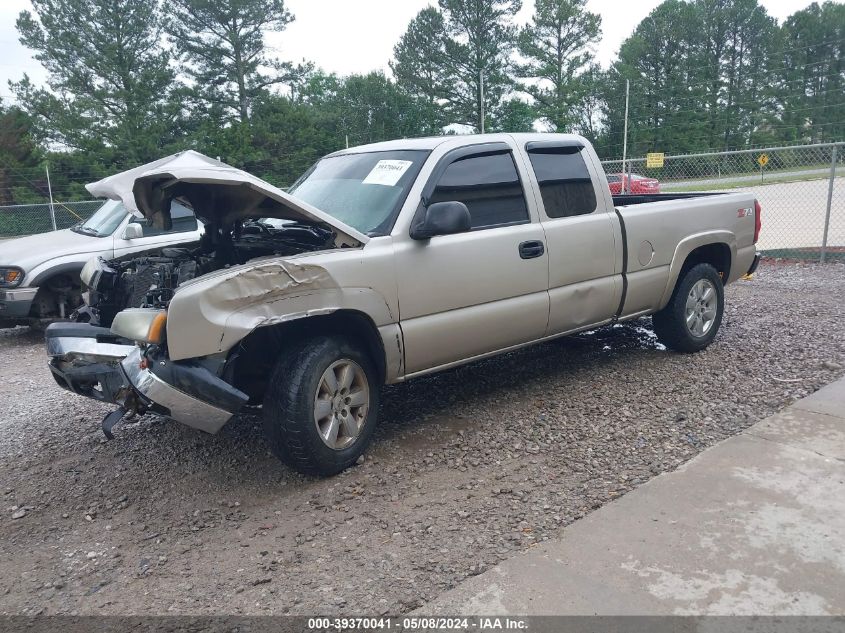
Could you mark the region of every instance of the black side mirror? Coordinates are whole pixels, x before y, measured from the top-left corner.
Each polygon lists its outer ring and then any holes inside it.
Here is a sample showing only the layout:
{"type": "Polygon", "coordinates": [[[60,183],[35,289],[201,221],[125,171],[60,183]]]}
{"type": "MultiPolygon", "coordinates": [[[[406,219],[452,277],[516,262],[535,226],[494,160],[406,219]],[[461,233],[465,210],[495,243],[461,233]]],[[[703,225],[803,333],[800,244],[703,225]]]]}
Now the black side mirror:
{"type": "Polygon", "coordinates": [[[464,203],[457,201],[436,202],[420,209],[416,215],[410,231],[410,238],[417,240],[424,240],[435,236],[451,234],[469,231],[471,227],[471,218],[468,208],[464,203]]]}

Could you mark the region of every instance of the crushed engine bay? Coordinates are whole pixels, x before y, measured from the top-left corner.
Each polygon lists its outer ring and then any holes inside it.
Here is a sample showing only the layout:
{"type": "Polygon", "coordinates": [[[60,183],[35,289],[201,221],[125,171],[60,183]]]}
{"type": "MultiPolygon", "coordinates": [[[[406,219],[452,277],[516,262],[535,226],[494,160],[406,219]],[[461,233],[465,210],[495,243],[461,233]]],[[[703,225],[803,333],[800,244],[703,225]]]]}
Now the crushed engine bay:
{"type": "Polygon", "coordinates": [[[83,277],[83,282],[87,287],[86,304],[75,312],[75,320],[109,328],[116,314],[126,308],[167,308],[178,285],[212,272],[266,257],[284,256],[335,248],[335,233],[318,224],[272,219],[261,219],[236,222],[227,230],[206,226],[206,231],[200,242],[186,247],[167,247],[108,261],[101,258],[83,277]]]}

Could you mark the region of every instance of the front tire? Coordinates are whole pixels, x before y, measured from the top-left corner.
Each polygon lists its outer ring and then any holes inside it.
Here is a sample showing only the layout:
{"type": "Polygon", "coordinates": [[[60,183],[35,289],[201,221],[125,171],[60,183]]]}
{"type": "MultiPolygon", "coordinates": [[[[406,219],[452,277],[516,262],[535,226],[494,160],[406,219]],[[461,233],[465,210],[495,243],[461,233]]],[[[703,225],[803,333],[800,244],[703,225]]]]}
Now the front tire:
{"type": "Polygon", "coordinates": [[[722,281],[716,269],[711,264],[701,263],[690,268],[679,281],[666,307],[652,316],[654,330],[659,340],[669,348],[679,352],[689,353],[699,351],[705,348],[713,341],[720,327],[724,310],[724,290],[722,281]]]}
{"type": "Polygon", "coordinates": [[[316,336],[286,350],[273,372],[264,401],[264,432],[272,452],[284,463],[304,474],[327,476],[337,474],[353,464],[361,456],[371,440],[377,421],[380,384],[372,361],[367,355],[341,336],[316,336]]]}

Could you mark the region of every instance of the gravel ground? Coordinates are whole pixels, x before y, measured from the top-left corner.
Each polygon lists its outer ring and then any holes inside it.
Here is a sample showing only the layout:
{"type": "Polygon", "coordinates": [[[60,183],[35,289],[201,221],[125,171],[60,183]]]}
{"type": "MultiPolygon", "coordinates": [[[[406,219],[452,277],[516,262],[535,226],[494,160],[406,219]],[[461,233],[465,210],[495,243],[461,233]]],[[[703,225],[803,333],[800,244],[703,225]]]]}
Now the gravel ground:
{"type": "Polygon", "coordinates": [[[268,454],[256,418],[238,419],[214,437],[151,416],[116,428],[116,440],[105,442],[98,425],[107,408],[57,389],[49,375],[40,338],[22,329],[0,331],[0,613],[159,614],[372,614],[405,612],[532,544],[560,535],[565,526],[659,473],[672,470],[707,447],[842,375],[845,362],[845,328],[841,322],[845,266],[766,263],[752,282],[737,282],[727,290],[728,307],[721,332],[710,349],[695,355],[672,355],[655,343],[648,319],[576,336],[386,389],[380,431],[363,464],[337,477],[320,480],[294,475],[268,454]]]}

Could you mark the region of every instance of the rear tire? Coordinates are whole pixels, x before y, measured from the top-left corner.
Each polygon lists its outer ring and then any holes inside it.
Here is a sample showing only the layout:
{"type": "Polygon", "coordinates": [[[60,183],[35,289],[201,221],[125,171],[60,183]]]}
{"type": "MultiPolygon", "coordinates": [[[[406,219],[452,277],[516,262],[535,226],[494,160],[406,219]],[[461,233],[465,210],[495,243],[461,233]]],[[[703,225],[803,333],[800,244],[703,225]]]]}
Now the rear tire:
{"type": "Polygon", "coordinates": [[[356,462],[370,443],[377,422],[380,385],[377,372],[369,356],[340,336],[316,336],[286,349],[273,372],[264,400],[264,432],[271,450],[283,463],[304,474],[327,476],[337,474],[356,462]]]}
{"type": "Polygon", "coordinates": [[[708,346],[716,336],[722,320],[724,308],[724,290],[721,278],[715,268],[711,264],[701,263],[690,268],[678,282],[666,307],[652,316],[654,330],[659,340],[670,349],[680,352],[688,353],[700,351],[708,346]]]}

